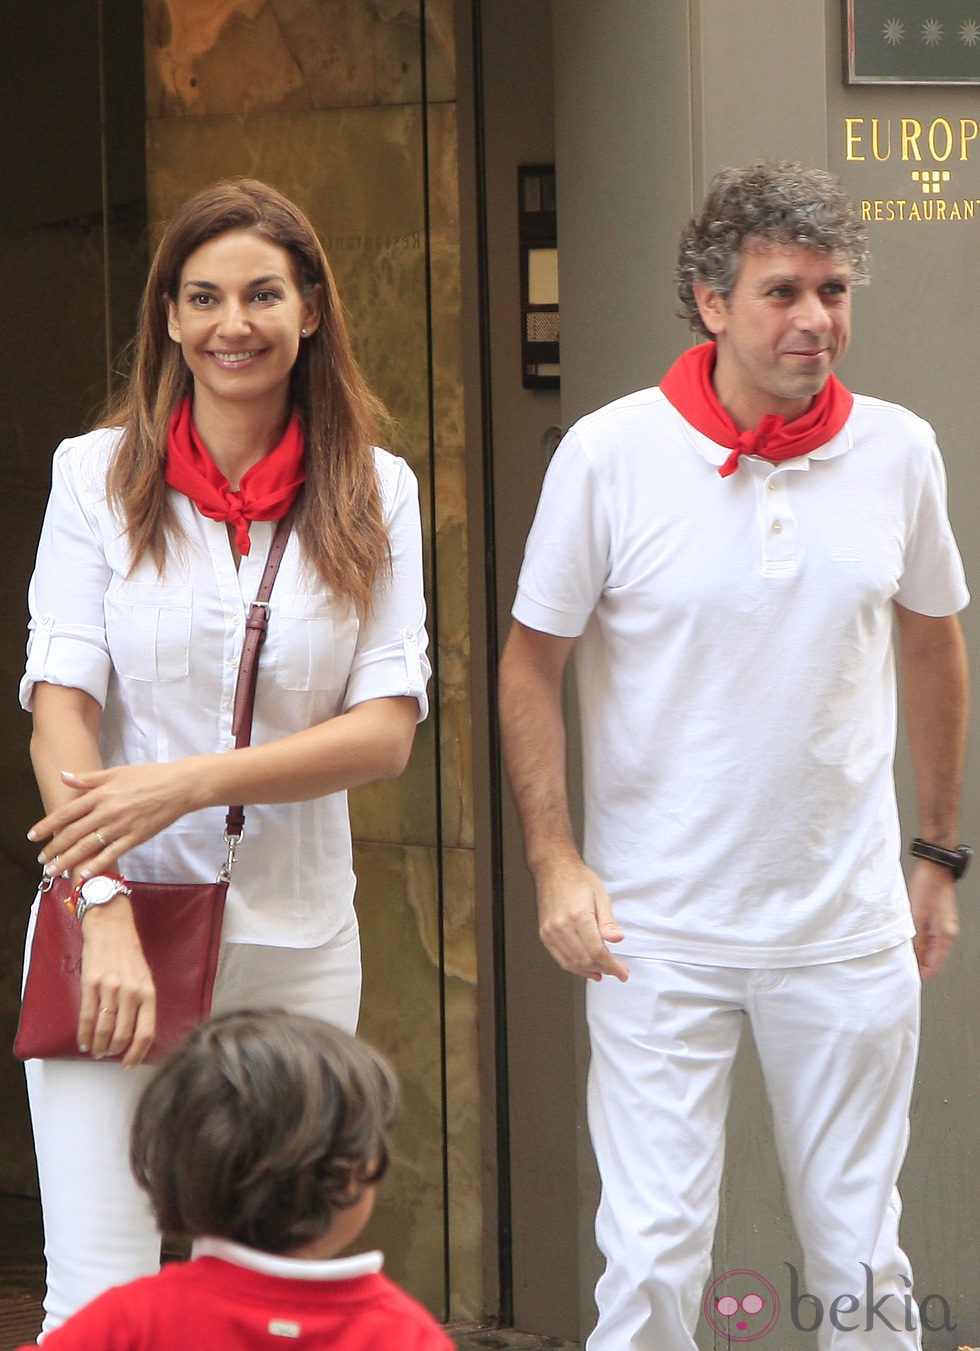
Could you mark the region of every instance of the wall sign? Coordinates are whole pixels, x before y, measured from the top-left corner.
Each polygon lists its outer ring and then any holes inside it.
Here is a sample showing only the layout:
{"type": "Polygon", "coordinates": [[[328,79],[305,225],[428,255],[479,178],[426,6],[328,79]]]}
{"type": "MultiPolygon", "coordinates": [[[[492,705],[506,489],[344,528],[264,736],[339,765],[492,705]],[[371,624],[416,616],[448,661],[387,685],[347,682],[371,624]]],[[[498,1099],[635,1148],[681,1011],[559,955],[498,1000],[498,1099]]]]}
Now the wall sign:
{"type": "Polygon", "coordinates": [[[522,334],[522,382],[525,388],[556,389],[560,387],[560,359],[559,286],[557,234],[556,174],[554,163],[518,166],[518,224],[520,255],[522,334]]]}
{"type": "Polygon", "coordinates": [[[935,117],[931,118],[856,116],[843,118],[843,156],[848,165],[861,165],[874,195],[860,198],[864,220],[891,224],[935,222],[941,225],[980,222],[980,188],[976,166],[980,165],[980,122],[974,117],[935,117]]]}
{"type": "Polygon", "coordinates": [[[980,4],[975,0],[846,0],[847,51],[846,76],[852,84],[930,84],[963,85],[980,83],[980,4]]]}

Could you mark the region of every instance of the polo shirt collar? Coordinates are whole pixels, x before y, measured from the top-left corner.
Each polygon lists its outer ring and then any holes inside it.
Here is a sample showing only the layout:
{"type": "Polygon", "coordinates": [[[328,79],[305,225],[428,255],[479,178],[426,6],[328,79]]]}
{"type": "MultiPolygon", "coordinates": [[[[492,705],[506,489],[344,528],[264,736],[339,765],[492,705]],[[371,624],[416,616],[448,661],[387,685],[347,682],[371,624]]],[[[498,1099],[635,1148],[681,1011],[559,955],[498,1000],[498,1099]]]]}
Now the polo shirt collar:
{"type": "MultiPolygon", "coordinates": [[[[801,456],[775,463],[758,456],[747,456],[746,459],[769,464],[772,468],[793,467],[808,470],[810,460],[822,461],[836,458],[854,447],[849,420],[841,430],[825,444],[801,456]]],[[[684,419],[675,409],[674,413],[682,423],[688,438],[696,450],[709,465],[718,470],[732,452],[700,432],[684,419]]]]}

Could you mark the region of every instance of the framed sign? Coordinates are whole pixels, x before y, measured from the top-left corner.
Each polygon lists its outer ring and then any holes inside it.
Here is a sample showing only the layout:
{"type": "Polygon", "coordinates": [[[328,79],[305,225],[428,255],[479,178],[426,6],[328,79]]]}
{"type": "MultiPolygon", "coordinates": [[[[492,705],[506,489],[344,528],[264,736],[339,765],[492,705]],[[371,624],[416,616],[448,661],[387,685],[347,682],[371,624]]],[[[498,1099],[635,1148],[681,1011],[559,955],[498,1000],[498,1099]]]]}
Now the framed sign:
{"type": "Polygon", "coordinates": [[[967,85],[980,83],[980,4],[975,0],[845,0],[847,50],[846,77],[851,84],[916,84],[967,85]]]}
{"type": "Polygon", "coordinates": [[[556,180],[555,164],[535,164],[518,166],[519,232],[521,279],[522,346],[522,383],[525,388],[558,389],[560,385],[559,277],[558,272],[556,180]]]}

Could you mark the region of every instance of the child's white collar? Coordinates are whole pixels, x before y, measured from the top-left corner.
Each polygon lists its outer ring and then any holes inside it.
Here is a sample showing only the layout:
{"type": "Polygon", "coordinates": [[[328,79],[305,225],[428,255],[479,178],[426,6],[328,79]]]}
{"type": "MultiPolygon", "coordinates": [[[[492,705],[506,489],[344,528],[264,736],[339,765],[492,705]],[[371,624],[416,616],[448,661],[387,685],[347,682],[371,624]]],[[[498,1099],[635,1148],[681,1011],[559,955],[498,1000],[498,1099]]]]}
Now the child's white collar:
{"type": "Polygon", "coordinates": [[[292,1258],[260,1251],[219,1237],[206,1236],[193,1241],[192,1258],[211,1256],[250,1270],[282,1278],[309,1280],[335,1280],[350,1279],[379,1272],[383,1265],[383,1254],[376,1250],[347,1257],[321,1260],[311,1260],[292,1258]]]}

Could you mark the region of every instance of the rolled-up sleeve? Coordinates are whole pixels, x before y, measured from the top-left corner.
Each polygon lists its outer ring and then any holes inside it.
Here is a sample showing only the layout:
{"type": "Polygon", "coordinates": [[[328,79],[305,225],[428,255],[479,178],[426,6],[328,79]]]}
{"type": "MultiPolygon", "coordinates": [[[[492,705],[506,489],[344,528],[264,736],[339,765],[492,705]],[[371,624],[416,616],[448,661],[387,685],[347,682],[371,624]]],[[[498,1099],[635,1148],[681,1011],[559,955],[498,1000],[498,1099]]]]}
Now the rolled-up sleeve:
{"type": "Polygon", "coordinates": [[[372,612],[362,621],[344,700],[344,710],[370,699],[397,696],[415,696],[419,705],[419,722],[428,715],[427,686],[431,671],[427,655],[426,614],[424,596],[421,527],[417,479],[404,461],[379,451],[378,463],[391,547],[391,576],[378,588],[372,612]]]}
{"type": "Polygon", "coordinates": [[[22,708],[31,710],[34,686],[40,682],[82,689],[104,707],[112,668],[106,644],[103,602],[110,574],[98,521],[76,479],[69,442],[64,442],[54,456],[51,491],[39,541],[36,564],[29,590],[30,615],[26,670],[19,691],[22,708]]]}

